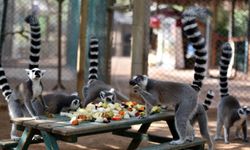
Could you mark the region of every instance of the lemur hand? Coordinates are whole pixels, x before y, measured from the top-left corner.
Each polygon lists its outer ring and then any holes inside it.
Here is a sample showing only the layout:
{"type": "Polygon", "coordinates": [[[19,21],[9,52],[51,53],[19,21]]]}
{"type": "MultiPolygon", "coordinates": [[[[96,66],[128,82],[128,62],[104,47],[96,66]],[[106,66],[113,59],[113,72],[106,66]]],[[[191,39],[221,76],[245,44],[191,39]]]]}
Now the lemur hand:
{"type": "Polygon", "coordinates": [[[142,92],[143,92],[143,90],[140,86],[136,85],[134,86],[133,87],[134,93],[138,93],[138,94],[142,92]]]}

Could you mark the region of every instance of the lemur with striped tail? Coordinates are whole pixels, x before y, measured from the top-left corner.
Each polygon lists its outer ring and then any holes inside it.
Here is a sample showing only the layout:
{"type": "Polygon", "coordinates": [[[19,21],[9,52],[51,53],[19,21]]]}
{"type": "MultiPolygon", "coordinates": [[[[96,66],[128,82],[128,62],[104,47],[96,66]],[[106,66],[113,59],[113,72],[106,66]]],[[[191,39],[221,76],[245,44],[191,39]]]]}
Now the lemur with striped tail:
{"type": "Polygon", "coordinates": [[[111,85],[109,85],[98,79],[98,66],[99,46],[99,41],[97,38],[93,37],[91,37],[90,40],[89,51],[88,55],[90,64],[89,65],[89,69],[88,82],[85,87],[84,85],[83,91],[84,99],[82,102],[82,107],[86,107],[87,105],[88,104],[94,101],[99,98],[103,99],[101,100],[105,100],[107,99],[113,102],[120,100],[128,101],[128,98],[120,92],[119,91],[114,89],[111,85]]]}
{"type": "Polygon", "coordinates": [[[214,138],[215,140],[222,139],[221,132],[222,127],[224,127],[224,141],[227,145],[229,142],[229,135],[231,126],[236,128],[236,132],[235,134],[237,138],[241,138],[239,133],[241,129],[243,133],[243,141],[247,143],[247,119],[249,114],[250,116],[250,107],[246,106],[242,107],[237,99],[233,96],[229,94],[228,89],[228,81],[227,83],[228,77],[227,79],[228,66],[230,62],[232,55],[232,49],[229,43],[224,43],[222,46],[222,51],[220,61],[220,93],[221,99],[217,107],[217,125],[216,134],[214,138]]]}
{"type": "Polygon", "coordinates": [[[198,106],[193,116],[191,117],[190,122],[192,126],[193,126],[197,121],[200,129],[200,132],[203,138],[207,140],[206,141],[208,144],[208,148],[209,150],[213,150],[214,148],[213,141],[209,133],[208,125],[208,121],[207,112],[206,112],[209,108],[211,104],[214,97],[214,92],[212,90],[208,90],[206,97],[203,103],[198,103],[198,106]]]}
{"type": "MultiPolygon", "coordinates": [[[[60,111],[65,111],[76,110],[80,105],[81,100],[80,99],[77,94],[73,94],[69,95],[65,93],[51,93],[49,94],[44,95],[44,99],[41,101],[45,103],[42,105],[46,106],[46,109],[47,113],[51,113],[56,114],[62,112],[60,111]]],[[[29,15],[29,16],[25,18],[25,21],[30,24],[31,34],[31,43],[29,61],[29,69],[39,68],[40,51],[41,47],[41,39],[40,26],[37,18],[33,15],[29,15]]],[[[41,111],[42,106],[38,103],[39,104],[35,103],[36,110],[40,110],[40,112],[43,112],[43,108],[41,111]]]]}
{"type": "MultiPolygon", "coordinates": [[[[44,74],[45,70],[41,70],[37,68],[27,69],[25,69],[29,77],[27,81],[22,83],[18,85],[13,89],[12,90],[5,75],[4,69],[3,69],[1,63],[0,65],[0,88],[2,91],[4,97],[8,104],[8,108],[10,117],[12,119],[19,117],[32,117],[37,118],[38,115],[42,115],[44,111],[45,108],[44,103],[41,97],[42,90],[41,79],[44,74]],[[38,110],[33,108],[33,102],[37,102],[44,106],[38,110]]],[[[16,140],[20,139],[18,138],[16,131],[16,127],[13,123],[12,125],[11,134],[11,139],[16,140]]],[[[30,16],[28,20],[29,20],[30,27],[31,26],[35,26],[37,28],[38,25],[35,16],[30,16]]],[[[36,36],[40,34],[40,30],[36,30],[31,32],[36,32],[36,36]]],[[[40,42],[38,43],[33,43],[33,46],[38,47],[39,47],[40,42]]],[[[32,34],[30,38],[33,38],[32,34]]],[[[30,29],[32,30],[34,28],[33,27],[30,29]]]]}
{"type": "Polygon", "coordinates": [[[195,20],[197,15],[202,13],[205,17],[207,14],[203,9],[199,8],[192,8],[184,11],[182,19],[183,29],[187,37],[191,42],[193,46],[196,50],[195,53],[196,57],[194,70],[195,70],[194,80],[192,85],[188,84],[150,79],[147,75],[135,75],[129,82],[130,85],[133,86],[134,91],[144,99],[146,106],[146,110],[148,115],[153,105],[154,106],[157,105],[167,106],[171,105],[178,106],[176,110],[175,117],[175,125],[179,136],[178,140],[171,141],[170,144],[181,144],[188,140],[193,140],[193,129],[190,123],[189,119],[196,110],[198,94],[200,89],[202,85],[202,80],[204,79],[205,73],[206,68],[205,68],[207,57],[207,52],[205,48],[205,41],[198,29],[197,24],[195,20]]]}

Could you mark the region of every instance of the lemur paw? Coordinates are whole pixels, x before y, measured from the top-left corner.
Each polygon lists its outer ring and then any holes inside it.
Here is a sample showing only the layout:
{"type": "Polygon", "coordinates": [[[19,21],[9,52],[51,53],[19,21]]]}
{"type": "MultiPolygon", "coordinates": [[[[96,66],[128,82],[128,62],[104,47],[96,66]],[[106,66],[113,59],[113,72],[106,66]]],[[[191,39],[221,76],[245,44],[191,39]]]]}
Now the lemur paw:
{"type": "Polygon", "coordinates": [[[186,141],[180,139],[178,140],[174,140],[169,143],[172,145],[177,145],[182,144],[186,141]]]}
{"type": "Polygon", "coordinates": [[[243,139],[243,142],[248,143],[249,142],[248,139],[243,139]]]}
{"type": "Polygon", "coordinates": [[[38,116],[33,116],[32,118],[36,120],[39,120],[41,118],[38,116]]]}
{"type": "Polygon", "coordinates": [[[134,93],[139,93],[143,91],[143,90],[140,86],[136,85],[134,86],[133,87],[134,93]]]}
{"type": "Polygon", "coordinates": [[[190,135],[192,136],[188,136],[186,137],[186,141],[191,142],[194,140],[194,135],[190,135]]]}
{"type": "Polygon", "coordinates": [[[224,141],[225,144],[229,144],[231,142],[228,141],[224,141]]]}
{"type": "Polygon", "coordinates": [[[17,136],[13,135],[12,134],[11,139],[15,141],[19,141],[21,138],[17,136]]]}
{"type": "Polygon", "coordinates": [[[215,141],[219,140],[223,140],[224,138],[221,136],[217,136],[217,134],[214,138],[215,141]]]}
{"type": "Polygon", "coordinates": [[[39,135],[34,135],[32,139],[34,141],[40,140],[44,138],[43,137],[39,135]]]}

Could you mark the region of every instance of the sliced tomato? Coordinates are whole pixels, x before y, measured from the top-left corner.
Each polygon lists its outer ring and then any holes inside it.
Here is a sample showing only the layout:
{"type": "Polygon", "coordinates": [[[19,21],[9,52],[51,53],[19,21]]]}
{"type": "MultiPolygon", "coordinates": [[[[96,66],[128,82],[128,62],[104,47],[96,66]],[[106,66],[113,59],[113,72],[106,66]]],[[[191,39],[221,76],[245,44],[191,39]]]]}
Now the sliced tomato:
{"type": "Polygon", "coordinates": [[[112,120],[116,121],[121,120],[122,120],[122,119],[121,115],[116,115],[112,117],[112,120]]]}

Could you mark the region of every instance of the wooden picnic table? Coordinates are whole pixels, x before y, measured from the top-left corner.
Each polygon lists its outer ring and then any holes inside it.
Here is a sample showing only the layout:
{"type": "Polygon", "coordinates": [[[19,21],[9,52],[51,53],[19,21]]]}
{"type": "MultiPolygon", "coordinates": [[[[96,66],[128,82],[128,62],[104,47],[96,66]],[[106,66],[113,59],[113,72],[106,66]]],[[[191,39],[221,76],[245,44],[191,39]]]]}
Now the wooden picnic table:
{"type": "Polygon", "coordinates": [[[44,143],[46,147],[46,149],[51,150],[55,150],[59,149],[58,145],[56,141],[59,140],[67,142],[77,142],[77,138],[83,136],[101,133],[111,132],[116,135],[124,136],[129,137],[133,139],[127,149],[136,149],[139,145],[142,140],[148,140],[161,143],[174,139],[178,139],[178,135],[175,129],[174,124],[174,112],[161,112],[163,113],[154,114],[144,118],[135,118],[125,119],[118,121],[112,121],[109,123],[103,123],[91,122],[87,121],[73,127],[69,122],[69,118],[60,116],[51,118],[43,117],[41,119],[35,120],[31,118],[18,118],[11,120],[13,124],[14,122],[18,127],[18,129],[23,130],[22,136],[18,143],[16,147],[18,149],[28,149],[29,145],[32,143],[32,139],[35,134],[40,134],[43,138],[44,143]],[[165,120],[169,126],[172,136],[168,137],[160,137],[155,135],[147,134],[146,133],[152,122],[160,121],[165,120]],[[135,132],[136,131],[129,130],[132,125],[137,125],[141,124],[139,130],[135,132]]]}

